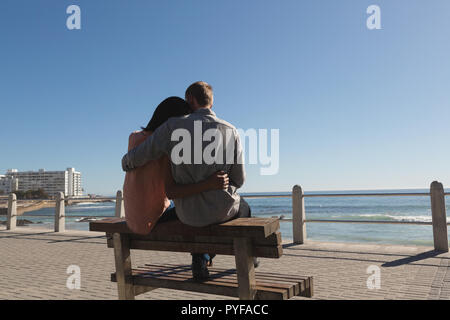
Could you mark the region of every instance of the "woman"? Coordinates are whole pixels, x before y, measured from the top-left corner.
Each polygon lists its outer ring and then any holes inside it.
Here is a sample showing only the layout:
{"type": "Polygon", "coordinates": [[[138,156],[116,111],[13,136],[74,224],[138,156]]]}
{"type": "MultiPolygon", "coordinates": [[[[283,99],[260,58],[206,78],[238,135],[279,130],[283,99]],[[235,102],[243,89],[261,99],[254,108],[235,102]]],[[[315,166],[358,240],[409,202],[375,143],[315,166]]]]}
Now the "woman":
{"type": "MultiPolygon", "coordinates": [[[[164,156],[159,159],[151,161],[144,166],[126,173],[123,190],[124,196],[125,216],[128,227],[134,232],[138,234],[148,234],[156,224],[159,219],[170,206],[170,202],[167,195],[171,198],[180,198],[210,190],[220,189],[224,189],[228,188],[228,176],[222,172],[218,172],[207,179],[199,183],[183,185],[176,184],[172,176],[168,157],[164,156]]],[[[189,106],[183,99],[177,97],[170,97],[163,101],[156,109],[148,125],[140,131],[133,132],[129,138],[128,150],[131,150],[140,144],[160,126],[170,118],[183,116],[192,112],[189,106]]],[[[164,220],[173,219],[174,210],[170,210],[170,212],[164,220]]]]}

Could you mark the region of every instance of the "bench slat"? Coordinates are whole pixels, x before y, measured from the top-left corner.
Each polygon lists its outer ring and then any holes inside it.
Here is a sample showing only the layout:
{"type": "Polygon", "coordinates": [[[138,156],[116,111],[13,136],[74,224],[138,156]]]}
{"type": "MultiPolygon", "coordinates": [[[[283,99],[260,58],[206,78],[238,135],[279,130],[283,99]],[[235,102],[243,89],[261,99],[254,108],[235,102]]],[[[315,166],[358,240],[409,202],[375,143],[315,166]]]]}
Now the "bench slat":
{"type": "MultiPolygon", "coordinates": [[[[307,276],[288,274],[283,274],[267,272],[260,272],[256,271],[255,275],[259,280],[279,283],[286,283],[298,282],[299,286],[297,289],[300,290],[295,292],[295,296],[299,295],[307,297],[312,297],[314,294],[313,276],[307,276]]],[[[166,272],[171,270],[170,268],[176,270],[182,268],[190,268],[190,266],[182,266],[174,264],[166,263],[162,265],[154,264],[145,264],[145,267],[154,268],[158,268],[161,270],[166,270],[166,272]]],[[[236,269],[227,269],[212,267],[207,268],[213,273],[218,273],[223,274],[227,273],[232,274],[235,278],[236,269]]]]}
{"type": "MultiPolygon", "coordinates": [[[[260,281],[264,281],[280,283],[296,283],[299,285],[294,287],[295,293],[294,295],[302,295],[308,297],[313,297],[313,276],[292,275],[280,274],[276,273],[264,272],[260,272],[256,271],[255,274],[260,281]]],[[[182,266],[174,264],[167,263],[163,265],[153,264],[145,264],[145,268],[150,268],[155,269],[159,268],[160,272],[162,272],[165,270],[176,270],[182,268],[186,268],[190,270],[190,266],[182,266]]],[[[224,276],[228,273],[236,279],[236,269],[227,269],[211,267],[207,268],[213,273],[219,273],[224,276]]]]}
{"type": "MultiPolygon", "coordinates": [[[[229,283],[213,281],[208,281],[200,283],[199,282],[195,282],[191,279],[172,277],[174,276],[166,277],[162,276],[156,277],[144,277],[141,275],[133,275],[133,281],[136,285],[162,288],[186,291],[220,295],[234,297],[238,297],[238,283],[229,283]]],[[[284,300],[289,299],[288,294],[285,290],[257,286],[257,298],[263,297],[268,300],[284,300]]],[[[113,273],[111,280],[115,282],[115,276],[113,273]]]]}
{"type": "MultiPolygon", "coordinates": [[[[155,235],[175,235],[190,236],[194,235],[201,236],[209,236],[234,237],[242,237],[265,238],[279,230],[279,220],[275,218],[238,218],[221,224],[204,227],[194,227],[183,224],[177,220],[157,224],[151,233],[155,235]]],[[[133,233],[126,225],[125,219],[115,218],[109,218],[98,221],[90,222],[90,231],[94,231],[112,233],[125,233],[129,234],[133,233]]]]}
{"type": "MultiPolygon", "coordinates": [[[[226,255],[234,255],[234,249],[232,244],[208,243],[186,242],[155,241],[142,240],[130,240],[129,249],[162,251],[178,252],[201,253],[206,253],[204,252],[226,255]]],[[[253,254],[255,257],[272,258],[280,258],[283,253],[283,249],[281,245],[275,246],[253,246],[253,254]]],[[[110,238],[107,242],[108,247],[112,248],[115,246],[110,238]]]]}
{"type": "MultiPolygon", "coordinates": [[[[300,293],[299,283],[295,282],[286,280],[283,281],[277,280],[277,282],[271,282],[262,275],[260,273],[260,277],[257,280],[257,284],[261,286],[285,290],[287,291],[289,296],[291,297],[300,293]]],[[[161,275],[179,277],[183,277],[186,279],[192,278],[190,266],[185,270],[174,273],[161,272],[160,268],[165,266],[146,265],[145,267],[140,267],[133,270],[138,274],[144,274],[150,272],[155,275],[161,275]]],[[[210,277],[213,281],[225,283],[237,283],[236,270],[233,272],[229,272],[229,270],[220,271],[217,269],[213,269],[209,268],[211,275],[210,277]]]]}
{"type": "MultiPolygon", "coordinates": [[[[187,236],[179,235],[155,234],[151,233],[148,235],[144,235],[130,234],[130,239],[133,240],[165,241],[176,242],[191,242],[206,243],[229,244],[233,244],[233,237],[211,236],[195,236],[197,235],[187,236]]],[[[253,244],[258,246],[274,246],[281,245],[282,243],[281,233],[278,231],[265,238],[253,238],[253,244]]],[[[107,236],[112,237],[112,234],[108,233],[107,236]]]]}
{"type": "MultiPolygon", "coordinates": [[[[134,285],[156,287],[198,292],[238,297],[238,287],[236,273],[231,269],[210,268],[211,279],[207,281],[200,283],[193,281],[190,266],[164,265],[146,265],[132,270],[132,277],[134,285]]],[[[305,289],[306,283],[310,277],[301,277],[297,276],[291,279],[285,276],[283,280],[279,279],[275,282],[271,280],[271,276],[267,277],[265,273],[257,272],[256,279],[257,299],[288,299],[293,296],[298,295],[308,295],[305,289]]],[[[111,276],[111,281],[116,281],[115,272],[111,276]]]]}

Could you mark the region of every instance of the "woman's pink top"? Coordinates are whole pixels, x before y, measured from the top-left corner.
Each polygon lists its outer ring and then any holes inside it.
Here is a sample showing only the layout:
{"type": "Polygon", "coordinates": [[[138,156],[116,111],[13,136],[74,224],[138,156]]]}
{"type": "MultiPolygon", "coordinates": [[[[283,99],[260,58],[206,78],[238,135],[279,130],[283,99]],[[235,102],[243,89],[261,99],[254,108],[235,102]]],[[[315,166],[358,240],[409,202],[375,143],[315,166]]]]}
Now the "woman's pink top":
{"type": "MultiPolygon", "coordinates": [[[[140,234],[148,234],[152,229],[164,211],[170,206],[170,202],[167,198],[165,192],[165,174],[168,169],[168,158],[165,156],[159,159],[151,161],[145,165],[132,171],[126,173],[123,190],[124,198],[125,216],[128,227],[134,232],[140,234]]],[[[150,134],[143,131],[137,131],[130,135],[129,140],[128,151],[143,143],[150,134]]]]}

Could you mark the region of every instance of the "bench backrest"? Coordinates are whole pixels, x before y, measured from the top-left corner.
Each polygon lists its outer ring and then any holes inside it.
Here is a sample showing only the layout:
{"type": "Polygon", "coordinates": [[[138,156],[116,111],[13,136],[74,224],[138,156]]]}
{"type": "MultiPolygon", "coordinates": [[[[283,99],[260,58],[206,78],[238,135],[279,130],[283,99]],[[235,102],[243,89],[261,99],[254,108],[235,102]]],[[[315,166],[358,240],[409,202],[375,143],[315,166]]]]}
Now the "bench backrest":
{"type": "Polygon", "coordinates": [[[279,220],[272,218],[268,219],[262,218],[239,218],[222,224],[203,227],[193,227],[182,224],[180,221],[170,221],[156,225],[150,234],[146,235],[139,235],[135,234],[128,228],[124,219],[113,218],[90,222],[90,231],[98,231],[107,233],[108,247],[113,247],[113,233],[119,233],[128,238],[130,249],[182,252],[201,253],[213,253],[227,255],[234,255],[234,244],[233,240],[236,238],[250,238],[253,246],[253,256],[257,257],[278,258],[282,256],[281,235],[279,231],[279,220]]]}

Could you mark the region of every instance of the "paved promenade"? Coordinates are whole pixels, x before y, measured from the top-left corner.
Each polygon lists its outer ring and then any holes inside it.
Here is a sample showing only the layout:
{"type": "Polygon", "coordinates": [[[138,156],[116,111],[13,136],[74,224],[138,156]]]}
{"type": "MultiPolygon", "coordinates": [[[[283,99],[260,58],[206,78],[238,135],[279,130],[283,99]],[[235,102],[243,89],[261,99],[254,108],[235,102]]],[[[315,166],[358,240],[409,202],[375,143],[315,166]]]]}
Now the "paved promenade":
{"type": "MultiPolygon", "coordinates": [[[[261,259],[261,265],[258,271],[267,271],[290,274],[314,275],[315,299],[450,299],[450,254],[438,254],[429,247],[416,247],[330,243],[309,241],[306,245],[295,245],[285,244],[283,257],[279,259],[261,259]],[[368,266],[379,266],[381,281],[379,289],[367,289],[368,266]]],[[[23,227],[11,232],[0,226],[0,299],[117,299],[116,284],[109,281],[109,274],[114,271],[113,250],[106,247],[106,240],[103,234],[78,231],[69,231],[59,234],[46,230],[23,227]],[[81,289],[69,290],[65,285],[69,276],[66,272],[69,265],[78,265],[81,270],[81,289]]],[[[131,252],[134,265],[158,261],[186,265],[190,264],[190,255],[185,253],[175,253],[140,251],[135,250],[131,252]]],[[[158,289],[137,297],[138,299],[229,299],[226,297],[162,289],[158,289]]],[[[221,267],[234,268],[234,256],[219,256],[215,258],[215,266],[221,267]]]]}

